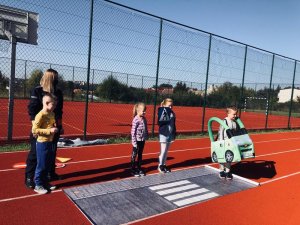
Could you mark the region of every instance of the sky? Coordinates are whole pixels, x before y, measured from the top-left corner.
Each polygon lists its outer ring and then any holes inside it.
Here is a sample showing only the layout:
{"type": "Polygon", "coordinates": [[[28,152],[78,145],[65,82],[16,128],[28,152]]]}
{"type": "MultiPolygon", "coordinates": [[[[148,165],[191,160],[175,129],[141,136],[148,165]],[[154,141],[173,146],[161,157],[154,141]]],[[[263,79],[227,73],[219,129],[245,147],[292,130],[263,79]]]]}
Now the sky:
{"type": "MultiPolygon", "coordinates": [[[[114,5],[101,0],[95,0],[94,13],[91,68],[93,69],[91,78],[95,83],[99,83],[114,71],[120,81],[136,87],[151,87],[155,82],[155,75],[159,73],[160,83],[168,83],[175,85],[177,81],[187,81],[188,86],[202,89],[205,82],[207,69],[209,38],[206,34],[165,22],[163,24],[162,41],[159,72],[157,69],[159,30],[159,20],[114,5]]],[[[294,0],[182,0],[115,0],[115,2],[167,19],[205,31],[292,58],[300,60],[300,1],[294,0]]],[[[67,81],[72,79],[82,81],[86,80],[88,52],[90,4],[90,0],[0,0],[1,4],[39,13],[38,46],[18,43],[17,48],[17,77],[24,77],[24,72],[29,73],[34,69],[39,68],[43,70],[50,67],[57,69],[67,81]]],[[[240,84],[242,80],[245,50],[245,46],[213,38],[209,72],[209,83],[223,83],[227,81],[240,84]]],[[[245,82],[250,83],[263,83],[262,87],[269,84],[272,60],[272,55],[248,49],[245,82]]],[[[286,87],[292,83],[294,62],[275,57],[273,81],[277,83],[287,83],[286,87]]],[[[9,73],[9,61],[3,57],[10,58],[10,52],[0,52],[0,68],[5,75],[9,73]]],[[[297,73],[296,82],[300,83],[300,64],[297,73]]]]}
{"type": "Polygon", "coordinates": [[[300,1],[296,0],[115,0],[115,2],[129,6],[149,13],[187,25],[241,42],[283,55],[289,57],[300,60],[300,1]]]}

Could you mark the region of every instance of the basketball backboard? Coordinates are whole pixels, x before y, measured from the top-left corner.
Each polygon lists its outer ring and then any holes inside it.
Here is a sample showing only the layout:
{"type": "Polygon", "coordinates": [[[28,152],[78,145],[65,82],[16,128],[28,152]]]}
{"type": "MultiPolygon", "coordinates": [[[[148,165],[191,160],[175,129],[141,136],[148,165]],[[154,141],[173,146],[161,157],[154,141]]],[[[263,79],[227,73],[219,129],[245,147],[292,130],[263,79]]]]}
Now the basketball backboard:
{"type": "Polygon", "coordinates": [[[17,42],[27,43],[30,44],[37,45],[38,34],[37,33],[38,27],[38,23],[39,15],[36,13],[23,10],[2,5],[0,5],[0,39],[10,40],[11,36],[15,37],[17,42]]]}

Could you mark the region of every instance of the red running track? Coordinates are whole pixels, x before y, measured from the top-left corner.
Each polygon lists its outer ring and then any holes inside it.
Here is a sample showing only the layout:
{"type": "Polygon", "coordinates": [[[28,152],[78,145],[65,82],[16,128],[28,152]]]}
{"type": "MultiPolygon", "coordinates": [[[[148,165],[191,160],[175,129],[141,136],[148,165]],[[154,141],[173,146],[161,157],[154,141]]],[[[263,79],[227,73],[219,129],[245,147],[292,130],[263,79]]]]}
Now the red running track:
{"type": "MultiPolygon", "coordinates": [[[[248,224],[259,225],[263,224],[286,225],[299,224],[300,176],[299,160],[300,156],[300,132],[291,132],[287,133],[275,133],[255,135],[251,135],[256,147],[257,158],[233,166],[233,171],[237,174],[261,183],[260,187],[225,196],[141,221],[134,224],[183,224],[188,225],[211,224],[248,224]]],[[[59,149],[58,155],[62,157],[69,157],[73,158],[66,167],[56,171],[65,179],[55,182],[61,188],[52,194],[40,196],[25,188],[23,183],[24,175],[24,170],[11,169],[11,164],[25,160],[27,152],[9,153],[0,154],[0,209],[0,217],[1,225],[16,224],[52,224],[89,224],[88,220],[83,216],[73,203],[62,193],[61,189],[74,186],[125,178],[129,176],[128,169],[131,150],[130,144],[93,146],[83,148],[59,149]]],[[[210,164],[210,144],[207,138],[199,139],[177,140],[171,147],[168,159],[168,163],[173,170],[210,164]]],[[[148,174],[156,172],[158,151],[159,147],[157,142],[147,142],[144,157],[145,168],[148,174]]]]}
{"type": "MultiPolygon", "coordinates": [[[[131,126],[132,116],[132,104],[91,103],[90,102],[88,113],[87,135],[100,135],[98,136],[117,134],[129,134],[131,126]]],[[[64,102],[64,108],[63,123],[66,135],[71,136],[81,136],[83,135],[85,103],[81,102],[64,102]]],[[[177,116],[177,130],[180,132],[199,132],[202,128],[202,107],[186,107],[176,106],[174,110],[177,116]]],[[[13,134],[14,139],[23,138],[28,138],[31,129],[31,125],[27,111],[28,100],[15,100],[13,134]]],[[[263,129],[265,126],[265,114],[247,112],[242,114],[242,119],[248,129],[263,129]]],[[[7,137],[7,129],[8,103],[7,99],[0,99],[0,123],[1,127],[0,132],[0,139],[5,140],[7,137]]],[[[288,116],[281,116],[269,115],[268,128],[286,128],[288,123],[288,116]]],[[[225,117],[225,113],[223,109],[206,108],[205,125],[205,131],[207,128],[207,120],[214,116],[221,118],[225,117]]],[[[149,105],[147,108],[147,112],[146,116],[149,124],[149,131],[151,131],[152,123],[153,106],[149,105]]],[[[300,127],[300,118],[291,117],[291,127],[300,127]]],[[[158,126],[155,126],[155,131],[157,131],[158,126]]]]}

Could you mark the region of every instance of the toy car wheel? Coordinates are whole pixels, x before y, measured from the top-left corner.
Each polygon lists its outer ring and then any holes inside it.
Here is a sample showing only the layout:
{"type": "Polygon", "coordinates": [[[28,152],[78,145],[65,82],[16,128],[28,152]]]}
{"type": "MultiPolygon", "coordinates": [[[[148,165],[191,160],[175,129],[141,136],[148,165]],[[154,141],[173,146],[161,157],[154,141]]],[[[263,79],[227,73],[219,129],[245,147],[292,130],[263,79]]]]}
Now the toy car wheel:
{"type": "Polygon", "coordinates": [[[234,155],[232,151],[228,150],[225,152],[225,158],[226,162],[232,162],[234,158],[234,155]]]}
{"type": "Polygon", "coordinates": [[[214,162],[218,162],[217,156],[215,152],[213,152],[212,155],[212,161],[214,162]]]}

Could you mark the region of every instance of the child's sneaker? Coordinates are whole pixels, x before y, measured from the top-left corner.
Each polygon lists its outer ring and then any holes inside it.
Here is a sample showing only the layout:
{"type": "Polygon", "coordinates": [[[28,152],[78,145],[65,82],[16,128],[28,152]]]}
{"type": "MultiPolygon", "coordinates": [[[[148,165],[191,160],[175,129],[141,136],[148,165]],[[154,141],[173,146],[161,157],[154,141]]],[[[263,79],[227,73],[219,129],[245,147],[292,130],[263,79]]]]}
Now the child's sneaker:
{"type": "Polygon", "coordinates": [[[49,192],[42,186],[35,186],[34,191],[39,194],[45,194],[49,192]]]}
{"type": "Polygon", "coordinates": [[[55,190],[57,187],[54,185],[52,185],[49,183],[45,185],[46,189],[50,190],[51,191],[55,190]]]}
{"type": "Polygon", "coordinates": [[[164,169],[165,173],[170,173],[172,171],[165,165],[164,164],[164,169]]]}
{"type": "Polygon", "coordinates": [[[165,170],[164,166],[163,165],[159,165],[158,167],[158,171],[161,173],[166,173],[165,170]]]}
{"type": "Polygon", "coordinates": [[[226,178],[226,174],[225,171],[221,171],[219,174],[219,176],[221,179],[225,179],[226,178]]]}
{"type": "Polygon", "coordinates": [[[138,171],[140,176],[145,176],[145,173],[141,167],[138,171]]]}
{"type": "Polygon", "coordinates": [[[139,177],[140,175],[138,170],[136,169],[131,169],[131,174],[135,177],[139,177]]]}
{"type": "Polygon", "coordinates": [[[226,179],[231,180],[233,179],[233,176],[231,172],[227,172],[229,173],[226,173],[226,179]]]}

